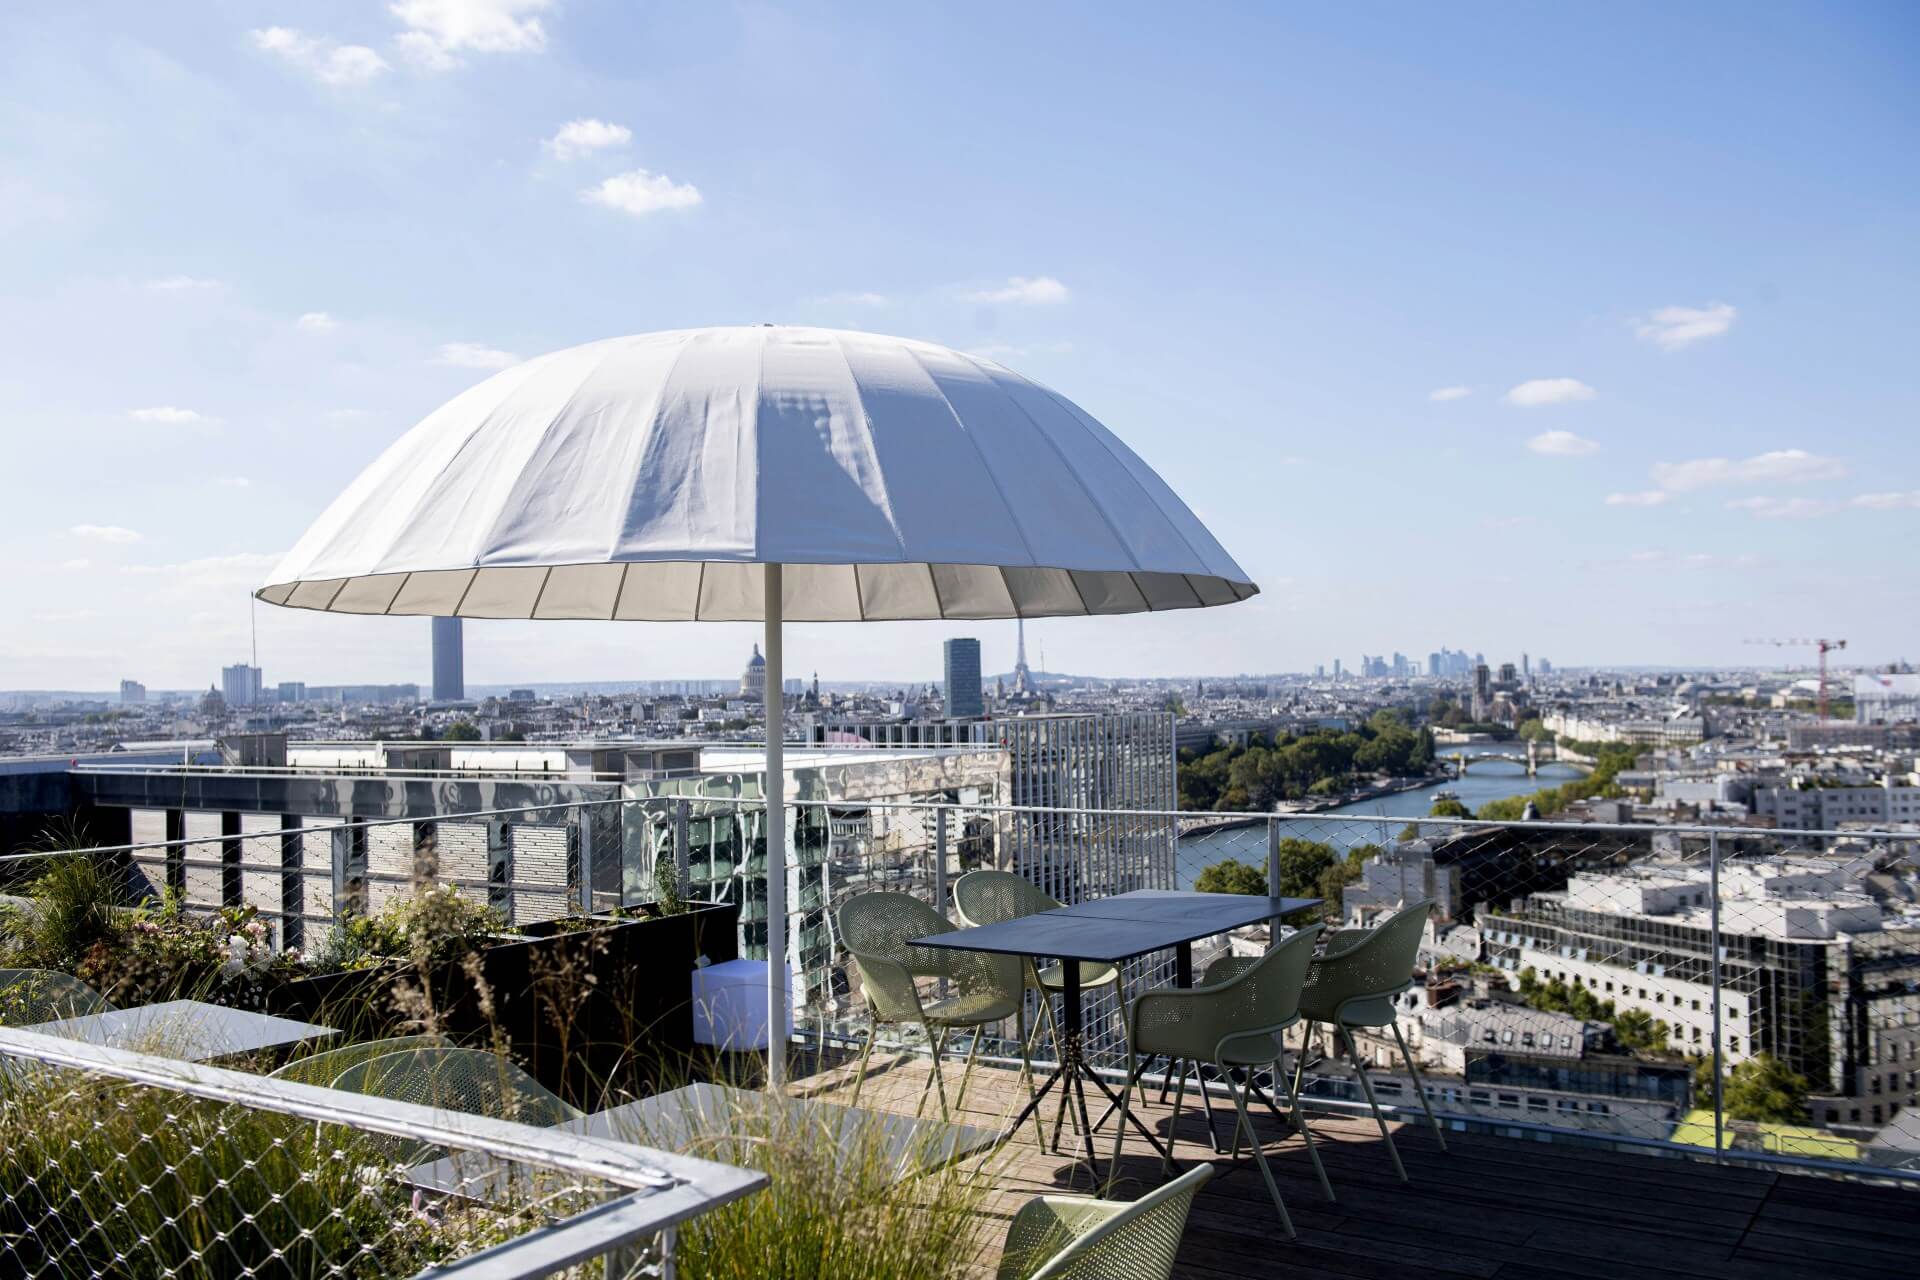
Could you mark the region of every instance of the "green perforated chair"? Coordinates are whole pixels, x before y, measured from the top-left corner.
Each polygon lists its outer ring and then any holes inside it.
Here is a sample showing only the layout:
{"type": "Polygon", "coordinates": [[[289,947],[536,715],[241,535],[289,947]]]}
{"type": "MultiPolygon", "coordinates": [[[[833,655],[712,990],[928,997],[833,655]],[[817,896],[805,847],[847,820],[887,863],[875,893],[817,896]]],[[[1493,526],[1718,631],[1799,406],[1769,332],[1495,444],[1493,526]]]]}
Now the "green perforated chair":
{"type": "MultiPolygon", "coordinates": [[[[996,924],[1060,908],[1065,905],[1013,872],[981,869],[961,876],[952,887],[955,911],[965,926],[996,924]]],[[[1062,963],[1038,965],[1029,959],[1023,961],[1027,989],[1039,994],[1039,1006],[1058,1053],[1060,1049],[1060,1035],[1051,1000],[1064,992],[1065,972],[1062,963]]],[[[1119,965],[1077,961],[1082,993],[1112,986],[1124,1005],[1125,995],[1119,965]]],[[[1042,1129],[1037,1110],[1034,1117],[1037,1133],[1042,1129]]],[[[1073,1117],[1076,1132],[1079,1118],[1073,1117]]]]}
{"type": "MultiPolygon", "coordinates": [[[[1413,1081],[1417,1096],[1443,1152],[1446,1148],[1444,1133],[1431,1107],[1420,1073],[1397,1022],[1398,997],[1413,986],[1413,974],[1426,921],[1436,900],[1429,899],[1404,906],[1390,918],[1369,929],[1341,929],[1330,936],[1326,949],[1308,972],[1300,1003],[1309,1038],[1317,1024],[1327,1024],[1345,1043],[1361,1087],[1399,1177],[1409,1180],[1374,1094],[1362,1054],[1351,1032],[1355,1029],[1389,1027],[1413,1081]]],[[[1301,1087],[1305,1064],[1304,1050],[1295,1071],[1295,1092],[1301,1087]]]]}
{"type": "Polygon", "coordinates": [[[423,1034],[356,1043],[314,1053],[291,1061],[271,1073],[270,1078],[326,1087],[348,1070],[373,1059],[414,1049],[447,1047],[449,1043],[443,1036],[423,1034]]]}
{"type": "Polygon", "coordinates": [[[26,1026],[113,1011],[114,1006],[84,981],[59,971],[39,969],[0,969],[0,1025],[26,1026]]]}
{"type": "Polygon", "coordinates": [[[1024,1204],[1010,1225],[996,1280],[1168,1280],[1195,1194],[1213,1174],[1213,1166],[1204,1163],[1132,1203],[1070,1197],[1041,1196],[1024,1204]]]}
{"type": "MultiPolygon", "coordinates": [[[[933,1049],[928,1085],[938,1093],[943,1120],[950,1115],[940,1065],[941,1055],[949,1034],[956,1028],[979,1029],[1012,1017],[1018,1020],[1023,1080],[1031,1087],[1031,1066],[1025,1041],[1022,960],[1016,956],[910,946],[911,940],[954,930],[955,926],[923,901],[898,892],[870,892],[848,899],[836,913],[840,939],[855,962],[872,1022],[861,1054],[852,1105],[856,1106],[879,1025],[918,1024],[926,1031],[933,1049]],[[951,991],[945,998],[924,998],[916,979],[946,979],[951,991]]],[[[961,1106],[977,1055],[981,1036],[975,1034],[953,1107],[961,1106]]],[[[925,1109],[927,1086],[923,1088],[916,1116],[925,1109]]]]}
{"type": "MultiPolygon", "coordinates": [[[[994,924],[1057,909],[1064,905],[1015,873],[995,870],[979,870],[962,875],[953,885],[954,907],[963,924],[970,926],[994,924]]],[[[1042,993],[1042,1007],[1052,1035],[1058,1042],[1058,1030],[1048,997],[1060,995],[1066,985],[1062,964],[1035,965],[1030,959],[1025,964],[1029,989],[1042,993]]],[[[1121,973],[1117,965],[1078,961],[1082,993],[1109,986],[1120,989],[1121,973]]]]}
{"type": "MultiPolygon", "coordinates": [[[[1325,1193],[1331,1201],[1334,1196],[1295,1092],[1280,1064],[1285,1050],[1283,1034],[1300,1020],[1300,997],[1320,926],[1298,930],[1221,982],[1187,989],[1165,988],[1141,993],[1129,1008],[1131,1051],[1143,1056],[1133,1067],[1121,1098],[1122,1113],[1114,1145],[1114,1166],[1119,1165],[1132,1086],[1155,1055],[1213,1065],[1235,1103],[1235,1150],[1244,1133],[1288,1237],[1296,1232],[1249,1116],[1247,1101],[1254,1069],[1269,1066],[1288,1093],[1294,1125],[1299,1130],[1325,1193]],[[1245,1071],[1246,1082],[1236,1083],[1235,1070],[1245,1071]]],[[[1176,1115],[1184,1093],[1184,1074],[1175,1101],[1176,1115]]]]}

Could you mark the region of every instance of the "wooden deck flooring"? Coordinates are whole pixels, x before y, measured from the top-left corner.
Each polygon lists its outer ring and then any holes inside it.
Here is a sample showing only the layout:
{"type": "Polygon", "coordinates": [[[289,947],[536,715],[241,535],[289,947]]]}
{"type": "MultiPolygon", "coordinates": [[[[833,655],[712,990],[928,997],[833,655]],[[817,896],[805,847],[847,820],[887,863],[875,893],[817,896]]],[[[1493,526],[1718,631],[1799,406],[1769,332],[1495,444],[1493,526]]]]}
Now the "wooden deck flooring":
{"type": "MultiPolygon", "coordinates": [[[[1568,1277],[1649,1280],[1843,1280],[1908,1274],[1920,1249],[1920,1192],[1755,1169],[1450,1132],[1445,1153],[1425,1127],[1392,1126],[1411,1181],[1399,1182],[1371,1118],[1316,1116],[1312,1127],[1338,1200],[1327,1202],[1299,1139],[1257,1107],[1255,1121],[1299,1236],[1287,1241],[1255,1165],[1213,1156],[1189,1089],[1189,1105],[1173,1129],[1176,1160],[1214,1160],[1217,1173],[1196,1201],[1175,1275],[1198,1280],[1257,1277],[1522,1280],[1568,1277]]],[[[1091,1175],[1067,1157],[1041,1151],[1030,1123],[996,1154],[1002,1190],[989,1202],[981,1236],[995,1249],[1014,1210],[1033,1194],[1091,1193],[1091,1175]]],[[[912,1113],[927,1072],[924,1060],[887,1060],[877,1054],[860,1105],[912,1113]]],[[[1023,1101],[1016,1072],[982,1067],[975,1072],[962,1119],[996,1127],[1023,1101]]],[[[1161,1181],[1160,1161],[1138,1134],[1130,1134],[1113,1194],[1129,1199],[1161,1181]]],[[[849,1069],[841,1065],[793,1081],[794,1093],[846,1099],[852,1087],[849,1069]]],[[[1172,1110],[1153,1103],[1144,1117],[1149,1128],[1165,1137],[1172,1110]]],[[[1110,1126],[1097,1146],[1104,1168],[1113,1140],[1110,1126]]],[[[1223,1106],[1216,1121],[1224,1139],[1233,1113],[1223,1106]]]]}

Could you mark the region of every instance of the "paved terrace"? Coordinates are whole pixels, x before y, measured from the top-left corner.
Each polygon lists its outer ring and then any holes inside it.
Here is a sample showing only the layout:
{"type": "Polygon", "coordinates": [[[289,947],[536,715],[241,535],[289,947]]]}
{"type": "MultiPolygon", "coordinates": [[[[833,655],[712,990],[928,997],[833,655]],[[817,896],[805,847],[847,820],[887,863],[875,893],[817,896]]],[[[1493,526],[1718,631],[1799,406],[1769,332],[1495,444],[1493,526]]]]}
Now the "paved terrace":
{"type": "MultiPolygon", "coordinates": [[[[1549,1277],[1654,1280],[1877,1280],[1909,1274],[1920,1246],[1920,1192],[1753,1168],[1451,1132],[1443,1154],[1429,1131],[1403,1123],[1393,1130],[1412,1183],[1396,1180],[1371,1118],[1322,1115],[1313,1126],[1338,1202],[1325,1201],[1297,1136],[1279,1142],[1275,1118],[1256,1108],[1255,1127],[1272,1141],[1268,1155],[1300,1235],[1287,1243],[1255,1165],[1212,1156],[1199,1113],[1189,1108],[1174,1133],[1177,1160],[1215,1159],[1218,1172],[1196,1201],[1175,1275],[1193,1280],[1362,1277],[1380,1280],[1545,1280],[1549,1277]]],[[[1000,1190],[987,1205],[988,1274],[1009,1218],[1024,1200],[1041,1193],[1088,1194],[1090,1176],[1061,1156],[1040,1153],[1030,1124],[997,1154],[1000,1190]]],[[[911,1114],[928,1071],[924,1059],[898,1060],[877,1051],[860,1104],[911,1114]]],[[[1019,1100],[1017,1071],[978,1067],[965,1102],[968,1121],[997,1126],[1019,1100]]],[[[1161,1181],[1158,1160],[1135,1133],[1123,1158],[1117,1194],[1129,1199],[1161,1181]]],[[[851,1067],[838,1066],[792,1082],[795,1094],[846,1099],[852,1090],[851,1067]]],[[[1164,1137],[1172,1108],[1159,1106],[1152,1090],[1145,1122],[1164,1137]]],[[[1223,1107],[1217,1122],[1224,1137],[1232,1110],[1223,1107]]],[[[1111,1127],[1099,1145],[1103,1163],[1111,1148],[1111,1127]]],[[[957,1060],[947,1078],[950,1091],[961,1073],[957,1060]]]]}

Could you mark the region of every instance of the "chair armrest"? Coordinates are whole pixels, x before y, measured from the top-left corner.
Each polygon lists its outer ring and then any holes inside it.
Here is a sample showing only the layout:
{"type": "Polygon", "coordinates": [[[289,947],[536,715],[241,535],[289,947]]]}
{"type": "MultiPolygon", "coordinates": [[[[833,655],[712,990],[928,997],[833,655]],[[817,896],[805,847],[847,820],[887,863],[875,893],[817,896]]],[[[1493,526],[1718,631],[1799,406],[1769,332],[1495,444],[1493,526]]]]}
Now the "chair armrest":
{"type": "Polygon", "coordinates": [[[922,1007],[914,977],[907,967],[894,960],[848,948],[862,977],[863,994],[871,1012],[877,1020],[889,1022],[917,1022],[923,1019],[922,1007]]]}

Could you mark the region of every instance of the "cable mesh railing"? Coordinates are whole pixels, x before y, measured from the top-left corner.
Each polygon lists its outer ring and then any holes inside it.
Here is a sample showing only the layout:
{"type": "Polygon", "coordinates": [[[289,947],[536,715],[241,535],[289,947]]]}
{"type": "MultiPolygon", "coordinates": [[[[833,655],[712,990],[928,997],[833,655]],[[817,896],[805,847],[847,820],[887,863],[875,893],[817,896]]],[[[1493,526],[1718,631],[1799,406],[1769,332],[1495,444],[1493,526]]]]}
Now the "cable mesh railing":
{"type": "Polygon", "coordinates": [[[42,1280],[79,1276],[382,1278],[428,1274],[524,1278],[561,1274],[610,1280],[674,1275],[674,1235],[680,1224],[757,1190],[765,1179],[756,1173],[639,1146],[448,1109],[457,1083],[428,1069],[413,1091],[428,1106],[184,1062],[162,1052],[134,1052],[0,1026],[0,1272],[42,1280]]]}
{"type": "MultiPolygon", "coordinates": [[[[1438,1108],[1465,1124],[1627,1143],[1914,1171],[1920,1158],[1901,1121],[1920,1097],[1920,832],[1859,829],[1820,831],[1639,822],[1503,822],[1331,814],[1258,815],[805,798],[789,800],[787,940],[797,1034],[822,1044],[855,1041],[866,1026],[857,977],[835,933],[836,907],[861,891],[898,889],[949,911],[952,881],[978,867],[1014,870],[1065,903],[1141,888],[1253,889],[1324,900],[1306,917],[1366,925],[1416,900],[1435,899],[1415,985],[1401,997],[1400,1021],[1438,1108]]],[[[442,884],[520,924],[650,899],[669,873],[682,897],[737,905],[741,957],[767,956],[765,811],[753,796],[631,795],[618,799],[395,820],[314,819],[288,829],[276,815],[182,815],[177,838],[113,849],[147,892],[170,887],[198,911],[253,912],[268,934],[261,957],[292,945],[311,958],[334,925],[426,884],[442,884]]],[[[1123,999],[1174,979],[1171,955],[1131,961],[1119,989],[1088,993],[1086,1052],[1116,1069],[1124,1055],[1123,999]]],[[[1359,1104],[1347,1045],[1310,1045],[1309,1095],[1330,1107],[1359,1104]]],[[[1413,1104],[1412,1080],[1391,1037],[1361,1033],[1356,1040],[1384,1102],[1413,1104]]],[[[1195,944],[1195,973],[1219,955],[1263,949],[1263,928],[1195,944]]],[[[21,882],[32,859],[0,859],[21,882]]],[[[1010,1031],[985,1046],[1012,1055],[1010,1031]]]]}

